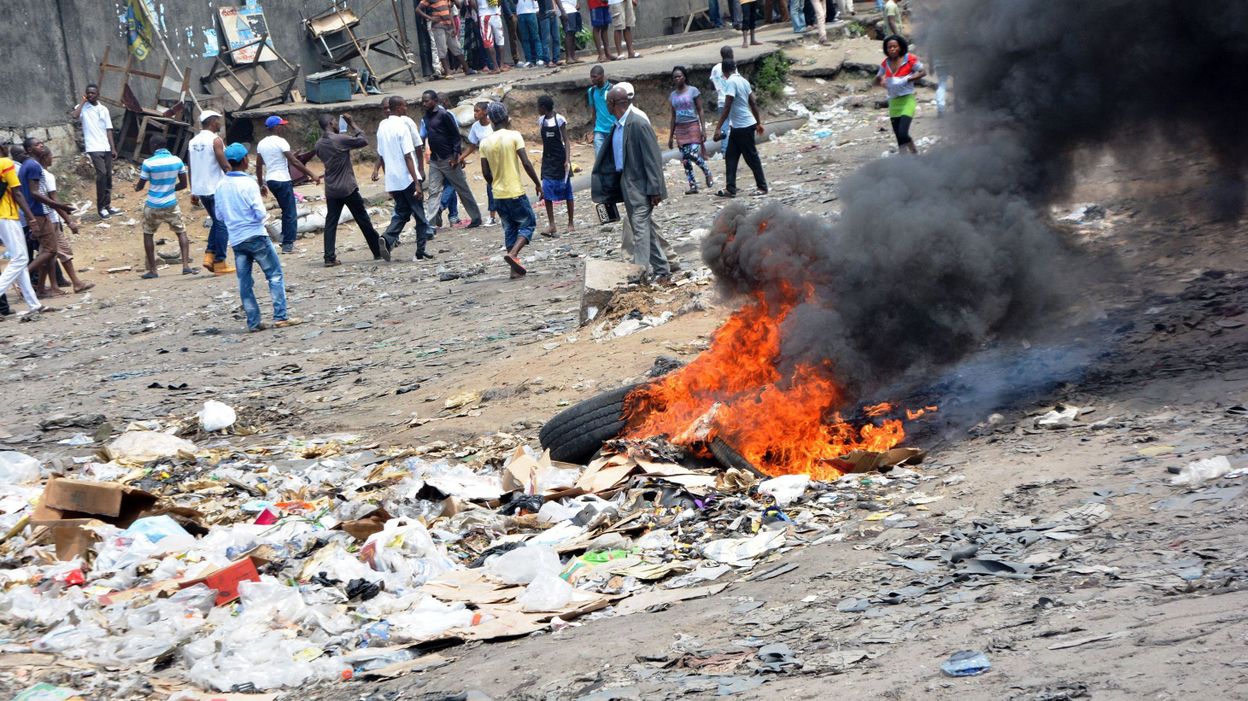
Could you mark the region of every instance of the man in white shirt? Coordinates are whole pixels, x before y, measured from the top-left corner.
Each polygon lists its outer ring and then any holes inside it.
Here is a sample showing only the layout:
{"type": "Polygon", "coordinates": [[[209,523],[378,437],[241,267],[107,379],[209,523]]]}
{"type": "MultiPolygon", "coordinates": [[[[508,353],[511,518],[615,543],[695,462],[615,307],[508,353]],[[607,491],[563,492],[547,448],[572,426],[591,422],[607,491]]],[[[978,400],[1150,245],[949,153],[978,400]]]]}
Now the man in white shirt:
{"type": "Polygon", "coordinates": [[[273,306],[273,326],[281,328],[300,324],[301,320],[288,317],[284,277],[279,258],[264,226],[267,216],[257,183],[247,176],[248,154],[246,147],[239,143],[233,143],[223,149],[223,157],[227,159],[230,169],[223,177],[215,191],[214,212],[228,230],[228,243],[234,249],[241,300],[246,317],[248,330],[253,332],[265,329],[253,288],[252,271],[253,263],[258,264],[266,277],[273,306]]]}
{"type": "Polygon", "coordinates": [[[293,253],[297,232],[298,216],[296,199],[290,169],[292,168],[306,176],[315,183],[319,183],[319,177],[306,168],[292,153],[289,143],[282,135],[288,122],[277,115],[267,117],[265,124],[270,133],[257,144],[256,179],[262,196],[271,191],[277,200],[282,213],[281,220],[281,253],[293,253]]]}
{"type": "Polygon", "coordinates": [[[216,190],[229,168],[224,152],[224,143],[217,133],[222,121],[221,114],[208,110],[200,114],[201,131],[188,143],[188,165],[191,188],[191,205],[202,204],[211,219],[211,223],[204,263],[204,267],[215,274],[220,275],[235,273],[235,268],[229,264],[227,257],[228,236],[225,226],[216,215],[215,198],[216,190]]]}
{"type": "Polygon", "coordinates": [[[111,206],[113,162],[117,155],[114,139],[112,120],[107,106],[99,103],[99,89],[95,84],[88,84],[82,100],[73,112],[73,117],[80,120],[84,137],[84,150],[90,159],[95,172],[96,196],[97,209],[102,220],[112,215],[121,213],[121,210],[111,206]]]}
{"type": "MultiPolygon", "coordinates": [[[[413,260],[432,259],[432,255],[426,252],[427,241],[432,237],[432,231],[425,214],[421,184],[423,177],[421,166],[415,152],[417,144],[423,144],[418,134],[414,134],[405,121],[408,106],[402,97],[392,96],[388,99],[389,115],[379,126],[377,134],[377,148],[385,174],[385,188],[394,200],[395,206],[390,225],[383,233],[379,242],[382,255],[386,260],[390,260],[390,250],[398,244],[400,232],[410,219],[416,219],[417,249],[413,260]]],[[[374,171],[373,179],[377,180],[378,174],[374,171]]]]}
{"type": "MultiPolygon", "coordinates": [[[[723,73],[723,60],[734,60],[734,52],[732,46],[724,46],[720,48],[721,62],[714,65],[710,74],[710,79],[715,89],[719,112],[722,116],[724,110],[726,99],[727,80],[723,73]]],[[[728,125],[725,124],[723,130],[718,134],[721,154],[726,154],[727,146],[728,125]]]]}

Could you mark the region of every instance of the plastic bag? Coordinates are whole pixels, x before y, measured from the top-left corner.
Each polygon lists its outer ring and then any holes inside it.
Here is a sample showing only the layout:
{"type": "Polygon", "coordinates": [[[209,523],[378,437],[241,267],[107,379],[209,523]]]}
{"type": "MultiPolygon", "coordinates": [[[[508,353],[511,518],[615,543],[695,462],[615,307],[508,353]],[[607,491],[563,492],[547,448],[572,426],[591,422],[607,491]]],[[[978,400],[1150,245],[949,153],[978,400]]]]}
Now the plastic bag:
{"type": "Polygon", "coordinates": [[[1194,487],[1227,474],[1233,469],[1226,455],[1189,462],[1176,476],[1171,479],[1171,485],[1194,487]]]}
{"type": "Polygon", "coordinates": [[[485,565],[486,572],[508,584],[529,584],[540,575],[544,573],[557,576],[562,568],[559,556],[551,547],[523,546],[492,558],[485,565]]]}
{"type": "Polygon", "coordinates": [[[778,506],[785,507],[803,495],[810,482],[810,475],[803,474],[799,475],[785,475],[763,481],[758,486],[759,493],[773,496],[778,506]]]}
{"type": "Polygon", "coordinates": [[[22,484],[36,481],[40,478],[39,461],[31,456],[15,451],[1,451],[0,456],[0,484],[22,484]]]}
{"type": "Polygon", "coordinates": [[[384,525],[383,530],[369,536],[360,552],[360,559],[370,565],[374,570],[385,573],[386,589],[391,590],[419,586],[437,575],[450,570],[455,566],[443,549],[436,545],[426,529],[421,523],[404,519],[392,519],[384,525]]]}
{"type": "Polygon", "coordinates": [[[172,538],[180,540],[194,540],[192,536],[168,515],[140,518],[133,522],[123,533],[132,538],[142,537],[153,543],[157,543],[166,538],[172,538]]]}
{"type": "Polygon", "coordinates": [[[390,625],[391,643],[418,642],[437,636],[448,630],[471,626],[475,614],[461,603],[445,604],[431,597],[425,597],[417,604],[401,612],[389,616],[387,620],[390,625]]]}
{"type": "Polygon", "coordinates": [[[245,581],[239,583],[238,588],[241,604],[252,614],[257,614],[263,619],[281,625],[299,625],[312,620],[311,612],[297,589],[282,584],[271,576],[261,576],[260,581],[245,581]]]}
{"type": "Polygon", "coordinates": [[[206,432],[213,432],[223,430],[233,425],[237,419],[237,414],[233,408],[221,402],[214,400],[207,400],[198,414],[201,429],[206,432]]]}
{"type": "Polygon", "coordinates": [[[558,611],[568,605],[573,595],[573,587],[567,582],[558,576],[543,572],[534,579],[517,599],[522,611],[529,612],[549,612],[558,611]]]}
{"type": "Polygon", "coordinates": [[[139,462],[146,462],[163,458],[174,457],[180,453],[193,454],[198,450],[193,443],[169,434],[152,431],[127,431],[108,445],[109,452],[115,459],[139,462]]]}

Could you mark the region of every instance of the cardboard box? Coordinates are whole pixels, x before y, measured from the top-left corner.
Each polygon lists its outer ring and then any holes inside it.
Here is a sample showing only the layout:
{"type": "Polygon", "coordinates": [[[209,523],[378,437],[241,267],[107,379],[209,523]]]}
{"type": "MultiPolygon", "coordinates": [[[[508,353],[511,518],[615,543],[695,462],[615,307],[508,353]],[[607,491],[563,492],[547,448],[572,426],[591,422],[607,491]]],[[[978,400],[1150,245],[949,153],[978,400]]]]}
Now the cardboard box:
{"type": "Polygon", "coordinates": [[[163,504],[157,496],[146,491],[115,483],[53,478],[47,484],[31,517],[31,526],[46,527],[56,547],[58,560],[69,560],[86,555],[97,538],[93,528],[104,523],[126,529],[138,518],[163,514],[173,515],[193,535],[206,533],[206,529],[198,525],[199,514],[191,509],[163,504]]]}
{"type": "Polygon", "coordinates": [[[115,483],[81,481],[54,477],[47,485],[32,517],[32,525],[45,525],[52,522],[86,518],[95,518],[122,528],[127,527],[139,518],[146,515],[159,501],[157,496],[145,491],[115,483]]]}

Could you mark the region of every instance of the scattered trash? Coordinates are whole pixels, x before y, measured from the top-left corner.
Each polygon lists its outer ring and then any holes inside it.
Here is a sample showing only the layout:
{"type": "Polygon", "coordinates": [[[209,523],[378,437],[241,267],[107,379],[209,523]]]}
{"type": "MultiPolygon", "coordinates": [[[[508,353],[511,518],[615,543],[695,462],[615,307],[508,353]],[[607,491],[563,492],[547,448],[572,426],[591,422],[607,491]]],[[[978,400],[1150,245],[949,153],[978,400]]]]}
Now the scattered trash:
{"type": "Polygon", "coordinates": [[[983,652],[971,650],[964,650],[952,654],[941,666],[942,671],[949,677],[961,677],[976,676],[991,670],[991,663],[988,658],[983,652]]]}

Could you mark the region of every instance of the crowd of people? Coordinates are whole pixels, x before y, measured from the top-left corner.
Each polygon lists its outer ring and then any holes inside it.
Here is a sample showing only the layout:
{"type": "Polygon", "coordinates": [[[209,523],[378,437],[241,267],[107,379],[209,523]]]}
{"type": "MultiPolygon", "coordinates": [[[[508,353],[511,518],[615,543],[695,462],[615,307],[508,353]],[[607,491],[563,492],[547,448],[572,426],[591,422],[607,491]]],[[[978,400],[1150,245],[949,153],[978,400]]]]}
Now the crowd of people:
{"type": "MultiPolygon", "coordinates": [[[[134,190],[146,192],[141,216],[146,280],[159,277],[155,235],[163,224],[177,235],[183,276],[201,273],[191,260],[190,240],[176,193],[189,188],[191,205],[205,208],[209,230],[202,268],[215,275],[236,275],[249,331],[266,328],[253,289],[253,269],[257,264],[267,279],[273,306],[272,327],[300,323],[287,312],[281,254],[294,252],[299,214],[295,183],[322,184],[326,210],[323,244],[323,265],[338,267],[337,230],[345,207],[356,223],[374,260],[390,261],[409,223],[414,223],[414,261],[433,259],[429,244],[439,229],[502,225],[504,260],[514,280],[528,274],[522,253],[535,234],[560,237],[556,207],[565,206],[567,234],[576,230],[572,145],[568,121],[549,94],[536,99],[536,131],[541,142],[541,163],[534,165],[505,105],[499,102],[476,102],[466,135],[438,92],[426,89],[419,102],[419,122],[408,116],[409,103],[399,95],[382,98],[380,124],[371,139],[346,113],[319,116],[320,137],[310,151],[297,154],[284,136],[288,122],[275,114],[263,122],[267,132],[250,151],[243,143],[224,143],[222,114],[207,109],[198,115],[200,130],[187,144],[186,161],[171,152],[163,135],[152,136],[134,190]],[[378,153],[370,180],[382,183],[393,204],[390,222],[381,232],[374,226],[357,182],[351,154],[368,146],[378,153]],[[485,219],[464,167],[478,154],[486,198],[485,219]],[[280,211],[280,235],[275,246],[267,231],[264,198],[271,195],[280,211]],[[540,229],[537,205],[545,207],[546,225],[540,229]],[[529,200],[526,175],[535,199],[529,200]],[[320,159],[321,174],[311,163],[320,159]]],[[[621,250],[659,284],[667,284],[681,263],[655,222],[654,210],[668,195],[663,169],[664,157],[651,117],[636,105],[633,85],[609,82],[604,63],[590,68],[585,96],[593,136],[592,199],[603,222],[622,221],[621,250]]],[[[52,149],[32,137],[0,151],[0,236],[10,260],[0,277],[0,314],[9,314],[6,291],[16,283],[30,313],[46,310],[40,298],[90,289],[94,284],[79,279],[66,229],[76,232],[79,226],[71,208],[57,198],[52,149]]],[[[768,183],[755,141],[766,132],[753,87],[738,71],[732,46],[723,46],[709,77],[717,99],[713,114],[683,65],[672,68],[667,120],[667,149],[682,162],[689,196],[700,193],[699,178],[717,198],[738,197],[738,166],[743,159],[753,175],[756,196],[768,195],[768,183]],[[725,160],[723,185],[718,188],[708,160],[717,149],[725,160]]],[[[916,106],[915,85],[928,73],[900,33],[886,37],[876,82],[887,90],[890,119],[901,154],[918,152],[909,133],[916,106]]],[[[122,212],[112,205],[112,163],[117,154],[111,119],[95,85],[88,85],[74,113],[82,125],[86,153],[95,171],[95,208],[102,221],[122,212]]],[[[631,50],[629,23],[636,0],[605,2],[606,21],[624,17],[619,39],[631,50]]],[[[456,0],[422,0],[420,6],[433,25],[456,0]]],[[[888,0],[883,12],[890,29],[902,28],[890,12],[895,0],[888,0]]],[[[445,41],[437,45],[444,60],[457,54],[445,41]]],[[[543,31],[525,34],[536,45],[543,31]]],[[[612,57],[608,47],[601,46],[600,57],[612,57]]]]}
{"type": "Polygon", "coordinates": [[[640,57],[633,45],[640,0],[587,0],[588,18],[583,17],[577,0],[419,0],[415,13],[428,22],[439,76],[448,76],[458,71],[471,76],[478,69],[490,74],[521,68],[579,63],[577,37],[587,26],[591,28],[592,41],[599,61],[640,57]]]}

